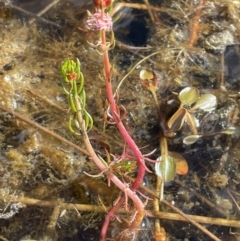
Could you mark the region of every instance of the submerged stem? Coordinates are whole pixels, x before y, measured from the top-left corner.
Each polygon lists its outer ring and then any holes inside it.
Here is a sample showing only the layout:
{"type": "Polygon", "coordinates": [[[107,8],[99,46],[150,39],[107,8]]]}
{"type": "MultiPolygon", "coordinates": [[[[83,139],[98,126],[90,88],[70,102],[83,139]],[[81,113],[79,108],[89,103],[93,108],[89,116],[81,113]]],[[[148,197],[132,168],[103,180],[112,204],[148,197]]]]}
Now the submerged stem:
{"type": "MultiPolygon", "coordinates": [[[[106,41],[106,33],[104,29],[101,32],[101,43],[103,50],[103,58],[104,68],[105,80],[107,96],[110,108],[111,114],[116,125],[122,137],[130,149],[133,153],[136,159],[138,167],[138,174],[134,182],[131,187],[131,191],[136,191],[141,184],[145,174],[146,167],[144,162],[144,158],[140,150],[132,138],[127,131],[121,120],[121,119],[117,104],[115,99],[111,82],[111,67],[109,59],[108,51],[108,47],[106,41]]],[[[132,223],[131,228],[139,227],[140,224],[144,216],[144,205],[139,205],[132,197],[127,194],[131,199],[134,203],[136,210],[138,214],[132,223]]],[[[124,196],[113,209],[109,213],[106,218],[102,231],[102,236],[101,240],[105,239],[108,223],[109,225],[110,218],[115,212],[124,202],[124,196]]],[[[101,12],[102,19],[104,14],[104,10],[102,7],[101,12]]]]}

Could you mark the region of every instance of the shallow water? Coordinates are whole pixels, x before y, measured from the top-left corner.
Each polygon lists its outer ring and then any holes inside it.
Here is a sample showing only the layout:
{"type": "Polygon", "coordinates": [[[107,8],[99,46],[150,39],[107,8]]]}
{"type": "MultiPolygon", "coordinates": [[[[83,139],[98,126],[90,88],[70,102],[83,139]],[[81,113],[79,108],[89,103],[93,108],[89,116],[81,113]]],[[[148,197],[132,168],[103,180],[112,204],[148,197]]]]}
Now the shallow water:
{"type": "MultiPolygon", "coordinates": [[[[5,109],[0,116],[0,172],[1,176],[0,187],[0,239],[12,241],[25,240],[69,240],[80,241],[98,240],[106,212],[104,207],[113,205],[119,197],[119,191],[112,184],[109,188],[104,177],[92,178],[83,173],[97,174],[99,171],[84,153],[85,148],[81,137],[71,134],[67,127],[69,113],[66,95],[61,87],[59,66],[65,58],[80,58],[86,83],[87,107],[94,121],[94,128],[88,135],[98,155],[106,157],[106,150],[119,157],[125,146],[115,126],[104,123],[103,118],[106,97],[104,83],[99,77],[102,73],[102,57],[96,53],[96,48],[88,43],[97,43],[99,34],[86,30],[86,10],[95,11],[91,2],[82,0],[56,1],[17,0],[0,2],[1,31],[2,35],[0,58],[0,103],[5,109]],[[78,149],[32,125],[26,119],[31,120],[77,145],[83,149],[78,149]],[[15,119],[12,110],[20,114],[15,119]],[[44,13],[40,12],[47,7],[50,8],[44,13]],[[18,204],[17,208],[11,204],[18,204]],[[81,204],[90,206],[77,206],[81,204]]],[[[189,172],[183,176],[177,175],[172,181],[165,183],[164,198],[187,214],[198,216],[220,218],[226,222],[222,225],[207,219],[200,222],[221,240],[239,240],[239,185],[240,181],[239,168],[239,70],[239,39],[240,27],[238,21],[240,14],[238,1],[206,1],[202,7],[197,37],[194,43],[190,42],[199,3],[190,1],[151,1],[152,11],[147,11],[143,5],[114,5],[114,19],[118,19],[114,24],[116,47],[110,53],[110,58],[115,67],[112,81],[114,89],[135,64],[149,54],[159,51],[159,53],[138,65],[121,86],[119,94],[119,102],[128,110],[124,123],[128,130],[144,154],[157,150],[149,157],[154,160],[160,155],[159,144],[159,117],[154,100],[150,92],[144,88],[139,79],[139,73],[142,68],[153,69],[159,81],[157,96],[165,120],[169,119],[176,111],[180,104],[177,95],[185,86],[197,87],[200,93],[212,93],[217,97],[218,103],[216,109],[209,113],[199,110],[193,113],[199,123],[198,132],[204,136],[191,145],[183,145],[183,139],[192,133],[186,123],[168,139],[168,150],[182,155],[187,161],[189,172]],[[236,128],[229,134],[221,133],[230,127],[236,128]],[[235,220],[235,224],[229,224],[226,220],[235,220]],[[221,89],[221,85],[225,86],[226,92],[221,89]]],[[[161,218],[161,224],[165,229],[169,241],[207,241],[212,239],[188,222],[184,222],[170,216],[161,218]]],[[[110,224],[108,235],[110,240],[114,240],[124,230],[132,217],[132,213],[122,213],[110,224]]],[[[156,240],[154,236],[155,218],[146,215],[136,240],[156,240]]],[[[144,185],[150,189],[155,191],[156,181],[153,163],[147,163],[153,173],[147,173],[144,179],[144,185]]],[[[168,207],[161,203],[161,212],[174,212],[168,207]]],[[[151,199],[147,203],[146,210],[153,211],[153,203],[151,199]]],[[[130,176],[135,177],[137,171],[131,169],[130,176]]],[[[140,191],[145,195],[151,195],[145,190],[140,191]]]]}

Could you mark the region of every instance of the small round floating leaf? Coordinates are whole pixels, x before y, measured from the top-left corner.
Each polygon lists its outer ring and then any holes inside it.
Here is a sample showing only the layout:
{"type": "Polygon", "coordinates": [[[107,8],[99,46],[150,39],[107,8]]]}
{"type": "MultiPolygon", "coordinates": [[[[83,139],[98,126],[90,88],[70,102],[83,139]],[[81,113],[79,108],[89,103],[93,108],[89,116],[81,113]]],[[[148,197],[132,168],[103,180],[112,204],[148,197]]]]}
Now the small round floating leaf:
{"type": "Polygon", "coordinates": [[[217,99],[215,95],[211,94],[206,94],[202,95],[198,100],[197,99],[196,106],[204,111],[211,111],[215,109],[217,104],[217,99]]]}
{"type": "Polygon", "coordinates": [[[176,163],[172,157],[170,156],[160,156],[155,164],[155,169],[156,175],[160,177],[163,182],[168,182],[172,180],[175,176],[176,172],[176,163]]]}
{"type": "Polygon", "coordinates": [[[142,69],[140,72],[140,79],[142,80],[146,80],[144,79],[150,80],[154,78],[154,75],[152,70],[148,69],[142,69]]]}
{"type": "Polygon", "coordinates": [[[183,141],[184,144],[189,145],[193,144],[197,141],[203,136],[201,135],[191,135],[186,137],[185,137],[183,141]]]}
{"type": "Polygon", "coordinates": [[[178,97],[182,104],[186,105],[190,105],[196,102],[199,96],[199,92],[197,88],[193,87],[187,87],[185,88],[180,92],[178,97]]]}

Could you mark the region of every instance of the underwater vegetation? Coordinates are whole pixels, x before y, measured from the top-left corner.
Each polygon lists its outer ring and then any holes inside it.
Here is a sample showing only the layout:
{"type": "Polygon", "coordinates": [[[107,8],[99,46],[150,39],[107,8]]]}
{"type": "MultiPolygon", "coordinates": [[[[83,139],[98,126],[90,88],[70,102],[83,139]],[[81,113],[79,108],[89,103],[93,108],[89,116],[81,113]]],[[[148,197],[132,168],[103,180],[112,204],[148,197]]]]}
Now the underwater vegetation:
{"type": "Polygon", "coordinates": [[[0,45],[0,146],[1,150],[0,157],[0,240],[8,241],[17,240],[72,241],[109,240],[204,241],[213,240],[230,241],[240,240],[239,204],[240,198],[239,132],[240,54],[239,49],[240,19],[240,1],[215,0],[181,1],[165,1],[61,0],[17,0],[0,2],[0,29],[2,37],[0,45]]]}

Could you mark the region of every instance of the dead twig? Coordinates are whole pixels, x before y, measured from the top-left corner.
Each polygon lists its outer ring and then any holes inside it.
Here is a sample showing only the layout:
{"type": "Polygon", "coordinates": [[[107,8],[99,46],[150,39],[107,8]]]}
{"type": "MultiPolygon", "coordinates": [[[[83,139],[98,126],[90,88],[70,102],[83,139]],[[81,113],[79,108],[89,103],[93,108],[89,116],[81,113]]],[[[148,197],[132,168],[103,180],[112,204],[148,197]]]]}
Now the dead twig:
{"type": "Polygon", "coordinates": [[[44,101],[48,104],[52,106],[60,111],[64,113],[65,112],[66,114],[66,109],[63,108],[57,104],[50,100],[45,96],[42,96],[44,95],[38,93],[35,91],[28,89],[26,90],[31,93],[33,95],[44,101]]]}
{"type": "Polygon", "coordinates": [[[122,49],[124,49],[130,51],[137,51],[146,52],[152,50],[152,47],[150,46],[143,47],[139,46],[133,46],[122,43],[121,41],[115,40],[116,46],[117,46],[122,49]]]}
{"type": "Polygon", "coordinates": [[[42,131],[48,135],[49,135],[62,142],[74,148],[80,152],[84,154],[89,156],[89,154],[86,150],[71,142],[55,133],[42,126],[35,122],[31,120],[26,117],[25,117],[19,113],[16,112],[12,110],[7,108],[7,107],[0,105],[0,109],[8,113],[13,115],[15,117],[34,127],[42,131]]]}
{"type": "MultiPolygon", "coordinates": [[[[36,15],[39,17],[40,17],[49,10],[55,5],[59,2],[61,1],[59,0],[55,0],[50,3],[36,15]]],[[[32,18],[34,19],[30,19],[28,23],[30,24],[28,25],[30,25],[35,22],[36,18],[32,18]]]]}
{"type": "MultiPolygon", "coordinates": [[[[196,222],[214,225],[219,225],[229,227],[233,227],[240,228],[240,221],[236,220],[229,220],[218,218],[207,217],[192,215],[185,215],[187,214],[180,215],[179,213],[159,212],[155,212],[147,211],[147,215],[151,217],[170,220],[183,221],[188,222],[190,219],[196,222]]],[[[10,195],[0,196],[0,199],[5,201],[20,202],[28,206],[55,207],[56,205],[56,201],[48,201],[37,199],[30,198],[26,197],[14,197],[10,195]]],[[[58,202],[58,206],[62,209],[76,210],[81,211],[88,212],[105,213],[107,209],[109,211],[112,207],[106,207],[94,205],[78,204],[58,202]]],[[[131,211],[127,211],[123,208],[117,209],[117,213],[122,214],[130,213],[131,211]]],[[[175,210],[181,211],[176,208],[177,207],[172,206],[175,210]]]]}
{"type": "Polygon", "coordinates": [[[10,3],[9,5],[8,3],[8,6],[27,15],[28,15],[45,23],[48,24],[52,25],[56,27],[61,28],[61,26],[51,21],[37,15],[33,13],[23,9],[24,8],[21,8],[15,5],[10,3]]]}
{"type": "MultiPolygon", "coordinates": [[[[162,219],[179,220],[184,221],[188,221],[194,225],[209,236],[210,237],[217,241],[221,241],[214,235],[204,227],[197,222],[203,223],[207,223],[213,225],[211,224],[221,225],[225,226],[226,223],[231,224],[228,222],[233,220],[229,220],[217,218],[211,218],[199,216],[191,215],[187,215],[185,214],[180,210],[165,200],[161,200],[161,202],[168,206],[173,210],[179,214],[176,217],[175,214],[169,214],[169,216],[165,216],[162,212],[146,212],[152,216],[157,217],[162,219]],[[164,215],[164,216],[157,215],[160,213],[164,215]]],[[[159,195],[146,187],[142,185],[140,185],[140,189],[142,189],[157,199],[159,199],[159,195]]],[[[133,179],[129,177],[128,177],[131,181],[135,179],[133,179]]],[[[208,199],[208,204],[210,203],[213,205],[208,199]]]]}
{"type": "Polygon", "coordinates": [[[188,190],[193,194],[197,196],[199,198],[206,204],[217,211],[220,214],[226,217],[228,216],[224,211],[215,204],[203,196],[198,193],[192,189],[191,188],[187,188],[186,185],[184,185],[181,181],[177,180],[175,180],[175,182],[188,190]]]}
{"type": "Polygon", "coordinates": [[[240,207],[237,202],[236,200],[231,193],[231,191],[227,189],[227,192],[232,199],[239,211],[240,211],[240,207]]]}
{"type": "Polygon", "coordinates": [[[152,5],[146,6],[145,4],[129,3],[119,2],[121,3],[117,3],[114,7],[112,11],[112,15],[113,15],[118,11],[120,11],[118,10],[125,7],[130,8],[132,8],[146,10],[150,9],[150,10],[158,12],[166,12],[171,11],[171,10],[164,8],[157,7],[151,6],[152,5]]]}
{"type": "Polygon", "coordinates": [[[195,226],[210,237],[214,240],[217,241],[222,241],[218,238],[212,233],[204,227],[194,220],[187,215],[185,214],[177,208],[167,201],[166,200],[162,200],[161,202],[168,206],[173,210],[176,212],[191,223],[192,224],[195,226]]]}
{"type": "Polygon", "coordinates": [[[154,23],[152,24],[155,24],[155,20],[151,7],[151,5],[150,5],[148,0],[144,0],[146,6],[150,17],[152,22],[154,23]]]}
{"type": "Polygon", "coordinates": [[[10,241],[4,237],[1,235],[0,234],[0,239],[4,241],[10,241]]]}

